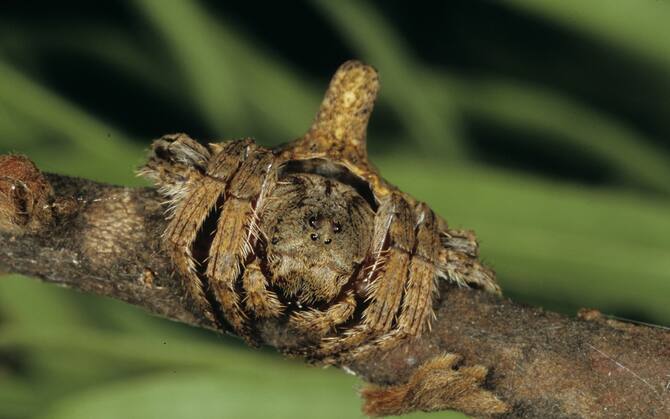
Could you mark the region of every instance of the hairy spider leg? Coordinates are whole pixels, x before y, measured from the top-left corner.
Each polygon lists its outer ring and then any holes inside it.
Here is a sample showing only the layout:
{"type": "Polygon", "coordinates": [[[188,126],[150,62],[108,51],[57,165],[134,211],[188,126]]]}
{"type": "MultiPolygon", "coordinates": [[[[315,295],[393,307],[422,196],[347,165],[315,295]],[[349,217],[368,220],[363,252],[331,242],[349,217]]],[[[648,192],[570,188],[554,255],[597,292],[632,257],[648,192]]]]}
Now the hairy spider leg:
{"type": "Polygon", "coordinates": [[[391,220],[388,231],[388,248],[385,257],[385,268],[383,274],[370,283],[367,298],[369,304],[363,314],[363,323],[368,325],[375,333],[386,332],[390,330],[401,303],[404,285],[406,283],[411,254],[415,239],[413,216],[411,206],[399,195],[391,193],[390,206],[384,207],[380,215],[384,218],[387,211],[391,212],[391,220]]]}
{"type": "Polygon", "coordinates": [[[243,300],[244,305],[247,310],[255,315],[256,318],[272,318],[280,316],[285,308],[278,298],[277,295],[268,289],[268,283],[267,279],[261,270],[260,264],[257,258],[253,258],[255,259],[245,267],[242,282],[245,293],[243,300]]]}
{"type": "Polygon", "coordinates": [[[424,203],[419,203],[415,209],[416,219],[416,241],[410,265],[409,277],[405,287],[402,310],[398,322],[398,329],[412,336],[419,336],[429,327],[433,317],[433,300],[438,288],[437,284],[438,272],[436,264],[441,245],[439,232],[437,228],[436,218],[432,210],[424,203]]]}
{"type": "Polygon", "coordinates": [[[443,276],[461,286],[473,286],[497,295],[501,295],[501,288],[496,282],[495,273],[479,261],[479,246],[474,231],[448,228],[447,222],[440,217],[436,217],[438,227],[442,242],[437,259],[441,277],[443,276]]]}
{"type": "Polygon", "coordinates": [[[169,215],[174,209],[174,204],[180,201],[197,181],[201,179],[206,170],[208,162],[211,156],[210,150],[184,134],[169,134],[154,141],[151,146],[148,161],[138,170],[137,174],[147,178],[154,182],[162,194],[168,197],[169,215]]]}
{"type": "Polygon", "coordinates": [[[211,306],[206,297],[191,250],[192,245],[197,235],[199,227],[212,209],[223,189],[219,183],[207,182],[204,174],[208,161],[211,156],[209,150],[186,135],[178,134],[165,136],[152,143],[150,157],[147,163],[138,173],[155,181],[163,193],[170,198],[170,221],[164,234],[166,241],[166,248],[183,279],[185,289],[195,305],[213,325],[218,325],[211,306]]]}
{"type": "Polygon", "coordinates": [[[336,326],[344,323],[352,317],[356,308],[356,300],[353,290],[348,290],[340,301],[332,305],[327,310],[310,309],[296,312],[292,314],[289,320],[291,326],[296,329],[315,335],[322,337],[335,330],[336,326]]]}
{"type": "Polygon", "coordinates": [[[449,279],[457,283],[458,285],[479,288],[487,292],[500,295],[502,290],[495,280],[495,274],[492,270],[481,263],[474,257],[456,250],[441,247],[438,258],[438,266],[441,272],[449,279]]]}
{"type": "Polygon", "coordinates": [[[193,256],[192,247],[200,228],[211,211],[215,208],[218,197],[224,193],[225,185],[205,178],[200,182],[196,188],[187,195],[175,209],[174,214],[165,232],[167,248],[177,269],[181,274],[184,280],[184,286],[196,305],[212,323],[218,324],[211,305],[208,300],[201,280],[199,276],[197,263],[193,256]]]}
{"type": "Polygon", "coordinates": [[[395,328],[389,332],[377,337],[372,341],[362,345],[351,351],[353,356],[365,353],[373,349],[385,350],[397,344],[407,337],[419,337],[430,325],[434,317],[433,308],[433,301],[438,289],[437,281],[438,271],[436,264],[441,244],[434,214],[426,204],[420,203],[415,207],[416,221],[416,240],[410,256],[409,272],[404,287],[402,307],[395,328]]]}
{"type": "Polygon", "coordinates": [[[247,149],[248,141],[243,140],[228,143],[224,145],[222,150],[214,155],[209,163],[207,173],[190,193],[175,208],[174,215],[167,227],[165,234],[171,255],[178,269],[185,279],[185,287],[197,306],[203,311],[209,320],[219,324],[212,307],[203,288],[202,280],[199,276],[197,262],[192,255],[192,246],[207,217],[216,207],[218,201],[224,194],[228,183],[238,169],[247,149]],[[211,167],[217,168],[217,177],[213,178],[209,174],[211,167]]]}
{"type": "Polygon", "coordinates": [[[479,255],[479,246],[474,232],[470,230],[445,228],[444,230],[439,230],[443,233],[441,238],[444,246],[452,250],[458,251],[472,257],[477,258],[479,255]]]}
{"type": "MultiPolygon", "coordinates": [[[[247,257],[253,252],[253,246],[259,235],[256,208],[262,204],[268,173],[273,166],[274,156],[267,150],[250,145],[246,158],[229,184],[222,207],[215,235],[210,250],[206,273],[215,296],[221,307],[228,323],[236,333],[251,345],[257,346],[258,344],[248,327],[247,316],[241,305],[240,295],[236,288],[247,257]]],[[[214,177],[218,175],[216,171],[208,173],[214,177]]]]}

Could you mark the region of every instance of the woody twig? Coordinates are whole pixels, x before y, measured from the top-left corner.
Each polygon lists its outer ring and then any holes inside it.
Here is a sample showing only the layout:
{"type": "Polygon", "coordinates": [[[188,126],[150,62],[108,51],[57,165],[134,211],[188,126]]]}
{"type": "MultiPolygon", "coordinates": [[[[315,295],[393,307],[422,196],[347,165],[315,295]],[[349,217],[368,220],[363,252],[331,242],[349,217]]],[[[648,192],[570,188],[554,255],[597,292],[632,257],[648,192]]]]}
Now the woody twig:
{"type": "MultiPolygon", "coordinates": [[[[670,331],[608,320],[595,311],[583,311],[576,319],[522,305],[484,293],[454,288],[445,282],[436,308],[437,318],[430,332],[415,341],[344,367],[376,386],[364,391],[370,413],[380,414],[408,411],[426,404],[419,385],[407,386],[408,380],[434,380],[435,376],[416,374],[419,366],[446,353],[459,353],[463,359],[442,359],[458,372],[458,365],[484,365],[490,369],[482,385],[509,407],[498,417],[521,418],[603,417],[670,418],[670,392],[667,387],[670,370],[670,331]],[[383,392],[390,385],[395,385],[392,398],[383,392]]],[[[51,174],[42,174],[28,159],[17,156],[5,156],[0,159],[0,270],[23,274],[90,293],[122,300],[143,308],[153,314],[198,327],[209,324],[203,316],[186,303],[181,286],[161,245],[160,237],[166,226],[159,196],[154,189],[143,188],[133,189],[51,174]]],[[[281,322],[269,321],[262,324],[262,338],[267,345],[284,346],[295,338],[281,322]]],[[[490,405],[474,411],[469,404],[468,413],[477,416],[492,416],[490,405]]],[[[458,408],[458,400],[447,400],[445,394],[444,406],[458,408]]]]}

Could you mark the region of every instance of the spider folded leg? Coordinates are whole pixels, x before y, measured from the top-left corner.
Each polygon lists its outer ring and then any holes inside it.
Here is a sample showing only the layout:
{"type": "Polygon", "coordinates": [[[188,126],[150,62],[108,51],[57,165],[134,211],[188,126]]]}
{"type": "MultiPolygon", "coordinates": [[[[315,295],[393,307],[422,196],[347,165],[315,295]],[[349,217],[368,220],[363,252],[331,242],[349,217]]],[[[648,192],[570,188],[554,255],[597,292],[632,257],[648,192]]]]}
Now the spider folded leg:
{"type": "Polygon", "coordinates": [[[246,152],[249,141],[245,140],[230,142],[222,146],[214,144],[207,148],[183,134],[175,134],[162,137],[154,142],[148,162],[138,173],[153,180],[159,187],[160,192],[169,198],[171,216],[165,234],[167,250],[183,280],[184,288],[199,311],[215,326],[220,327],[204,289],[199,266],[203,258],[194,259],[194,250],[199,253],[204,253],[203,249],[193,249],[199,234],[209,234],[209,231],[201,231],[207,217],[215,210],[217,203],[223,196],[227,183],[238,168],[246,152]],[[218,179],[206,175],[209,166],[213,166],[217,168],[218,179]]]}
{"type": "Polygon", "coordinates": [[[222,184],[204,178],[196,188],[185,197],[174,211],[174,215],[165,231],[165,235],[168,251],[177,269],[183,278],[183,283],[187,292],[199,310],[205,315],[207,319],[215,325],[217,324],[211,305],[208,300],[199,275],[197,263],[193,256],[192,246],[196,239],[200,227],[209,214],[214,209],[218,199],[223,193],[225,188],[222,184]]]}
{"type": "Polygon", "coordinates": [[[416,240],[409,264],[407,279],[405,283],[401,309],[396,326],[392,331],[378,337],[372,341],[354,349],[353,354],[365,353],[374,347],[384,350],[407,337],[419,337],[430,324],[433,314],[433,298],[437,291],[436,281],[438,272],[436,265],[440,244],[440,238],[434,214],[425,204],[421,203],[416,208],[416,240]]]}
{"type": "Polygon", "coordinates": [[[452,250],[455,250],[475,258],[479,256],[479,247],[474,232],[470,230],[454,229],[447,229],[442,232],[443,236],[442,239],[444,246],[452,250]]]}
{"type": "MultiPolygon", "coordinates": [[[[271,153],[263,150],[250,150],[246,159],[230,182],[222,208],[215,235],[211,247],[206,273],[217,300],[221,305],[224,314],[233,331],[252,345],[257,345],[247,326],[247,316],[242,307],[237,285],[240,274],[247,257],[252,251],[259,234],[257,222],[256,208],[262,205],[264,185],[274,158],[271,153]]],[[[217,177],[217,171],[210,171],[209,176],[217,177]]]]}
{"type": "Polygon", "coordinates": [[[368,298],[369,304],[363,314],[363,323],[375,332],[386,332],[390,330],[401,303],[404,285],[406,281],[410,260],[410,255],[414,241],[414,234],[411,209],[407,203],[401,197],[393,198],[392,216],[388,231],[389,247],[385,256],[384,269],[383,273],[370,284],[368,298]]]}
{"type": "Polygon", "coordinates": [[[199,227],[213,208],[219,196],[223,191],[219,184],[205,182],[204,172],[211,156],[208,149],[184,134],[174,134],[165,136],[153,142],[147,163],[138,171],[139,175],[149,178],[158,186],[161,193],[169,199],[171,220],[164,234],[166,239],[167,248],[177,269],[183,278],[184,287],[196,306],[214,326],[217,322],[206,297],[197,273],[196,263],[193,258],[191,247],[196,238],[199,227]]]}
{"type": "Polygon", "coordinates": [[[495,273],[478,261],[479,251],[479,246],[474,232],[469,230],[449,229],[445,221],[436,216],[436,219],[442,242],[437,256],[438,266],[442,275],[462,286],[474,286],[488,292],[500,295],[501,290],[495,279],[495,273]]]}
{"type": "Polygon", "coordinates": [[[437,270],[436,263],[440,246],[440,239],[434,214],[425,204],[421,203],[416,208],[418,222],[416,234],[416,243],[409,270],[409,275],[405,288],[402,309],[398,322],[398,331],[413,336],[420,336],[426,327],[430,327],[430,322],[433,315],[432,306],[433,298],[437,291],[437,270]]]}
{"type": "Polygon", "coordinates": [[[446,248],[442,248],[439,253],[438,260],[438,265],[448,278],[461,286],[472,286],[497,295],[501,295],[501,290],[495,279],[495,273],[490,269],[482,264],[475,258],[462,252],[446,248]]]}
{"type": "Polygon", "coordinates": [[[216,232],[210,251],[206,273],[217,300],[220,303],[226,319],[234,332],[243,337],[248,334],[244,327],[246,320],[246,315],[241,309],[239,296],[236,290],[236,284],[242,268],[242,264],[248,253],[246,245],[248,238],[248,224],[253,216],[253,208],[249,201],[228,196],[223,205],[216,232]]]}
{"type": "Polygon", "coordinates": [[[177,202],[188,192],[189,186],[195,184],[202,176],[206,170],[211,154],[209,149],[184,134],[170,134],[155,140],[152,144],[147,162],[136,173],[153,181],[158,187],[161,193],[166,196],[173,202],[177,202]]]}
{"type": "Polygon", "coordinates": [[[353,291],[348,291],[341,300],[340,302],[334,304],[324,311],[314,309],[312,310],[300,311],[292,314],[289,321],[292,327],[302,331],[306,331],[322,338],[335,329],[335,327],[349,320],[354,313],[356,308],[356,301],[353,291]]]}
{"type": "Polygon", "coordinates": [[[278,299],[276,294],[267,289],[268,283],[266,278],[262,272],[258,261],[256,258],[253,262],[246,266],[242,281],[244,289],[246,293],[243,301],[246,309],[254,314],[258,318],[268,318],[277,317],[281,314],[284,307],[278,299]]]}

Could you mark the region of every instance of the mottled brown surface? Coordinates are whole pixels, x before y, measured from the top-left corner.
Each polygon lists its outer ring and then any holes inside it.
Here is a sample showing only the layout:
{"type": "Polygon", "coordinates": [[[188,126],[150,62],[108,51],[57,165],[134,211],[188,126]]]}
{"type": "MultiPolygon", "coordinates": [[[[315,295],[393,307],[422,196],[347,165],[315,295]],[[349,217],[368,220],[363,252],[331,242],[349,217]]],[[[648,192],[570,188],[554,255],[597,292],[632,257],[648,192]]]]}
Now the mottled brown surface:
{"type": "MultiPolygon", "coordinates": [[[[169,220],[163,243],[192,300],[217,329],[228,328],[251,345],[261,341],[256,330],[259,319],[286,318],[297,333],[313,336],[313,341],[278,349],[326,364],[352,363],[355,359],[379,348],[389,349],[430,329],[439,280],[501,293],[493,272],[479,261],[475,233],[450,229],[446,221],[426,205],[386,181],[367,159],[366,131],[380,84],[375,68],[354,60],[341,64],[332,79],[312,125],[304,136],[271,150],[246,138],[203,145],[185,134],[166,135],[152,143],[147,163],[138,172],[152,180],[166,200],[169,220]]],[[[435,397],[444,396],[442,388],[435,388],[435,397]]],[[[452,380],[460,380],[461,375],[452,375],[452,380]]],[[[434,407],[413,405],[427,410],[434,407]]]]}
{"type": "Polygon", "coordinates": [[[46,209],[51,204],[49,200],[52,193],[49,184],[33,162],[24,156],[16,155],[2,155],[0,159],[0,229],[18,234],[28,231],[35,231],[41,224],[49,221],[52,212],[46,209]]]}
{"type": "MultiPolygon", "coordinates": [[[[437,320],[432,330],[419,341],[347,366],[367,381],[381,385],[403,383],[422,362],[448,352],[462,354],[464,365],[483,365],[491,369],[484,385],[513,409],[502,417],[533,418],[663,418],[670,417],[670,333],[666,330],[609,321],[592,312],[585,316],[591,320],[574,319],[524,306],[483,293],[457,289],[445,289],[437,306],[437,320]]],[[[171,276],[170,262],[160,248],[160,235],[165,227],[158,195],[151,189],[126,189],[63,176],[47,175],[55,191],[54,201],[69,200],[77,203],[73,213],[65,221],[46,226],[41,233],[18,235],[0,232],[0,269],[21,273],[96,294],[123,300],[142,307],[154,314],[196,326],[207,324],[201,313],[193,313],[181,296],[181,287],[178,278],[171,276]],[[94,237],[104,237],[106,242],[98,245],[105,250],[112,242],[124,246],[125,252],[110,252],[104,263],[89,254],[94,237]],[[125,202],[134,208],[134,217],[118,202],[125,202]],[[143,228],[128,229],[127,222],[141,224],[143,228]],[[92,213],[105,219],[91,224],[92,213]],[[97,231],[103,225],[105,232],[97,231]]],[[[283,325],[269,322],[263,326],[263,338],[270,344],[289,345],[296,340],[283,325]]]]}
{"type": "MultiPolygon", "coordinates": [[[[14,156],[0,157],[0,269],[29,275],[133,303],[165,317],[222,332],[226,324],[250,342],[267,343],[283,351],[342,366],[374,385],[363,392],[367,414],[382,415],[453,408],[478,416],[562,418],[585,417],[670,417],[670,332],[605,320],[595,311],[583,311],[577,320],[517,305],[495,296],[500,292],[493,273],[478,261],[478,246],[473,232],[452,229],[426,206],[386,182],[367,160],[365,130],[380,85],[374,68],[352,60],[339,68],[332,81],[312,127],[304,137],[271,152],[248,140],[202,145],[182,134],[166,136],[153,143],[152,154],[142,172],[158,183],[160,195],[151,189],[127,189],[53,175],[42,175],[28,159],[14,156]],[[290,200],[285,193],[275,197],[267,186],[285,182],[292,169],[318,179],[316,191],[334,200],[330,182],[344,182],[374,214],[370,245],[350,256],[342,246],[341,260],[361,259],[361,264],[351,272],[353,282],[330,278],[331,289],[313,288],[329,281],[321,268],[338,259],[321,250],[276,266],[266,261],[294,252],[304,252],[317,238],[331,246],[334,234],[361,222],[345,224],[339,211],[323,213],[323,202],[314,203],[313,213],[301,213],[286,233],[263,217],[263,200],[290,200]],[[296,245],[278,252],[271,247],[295,234],[306,235],[296,245]],[[314,298],[280,302],[278,296],[298,296],[310,290],[314,298]],[[161,201],[169,200],[172,218],[167,227],[161,201]],[[303,283],[309,269],[315,284],[303,283]],[[467,289],[468,285],[488,290],[488,294],[467,289]],[[323,300],[317,310],[308,305],[314,300],[323,300]],[[437,318],[427,332],[433,308],[437,318]],[[285,293],[287,279],[297,284],[285,293]],[[327,230],[319,229],[325,219],[327,230]]],[[[353,236],[365,235],[360,228],[353,236]]]]}
{"type": "Polygon", "coordinates": [[[557,314],[515,304],[508,300],[499,300],[482,293],[471,295],[462,290],[453,290],[442,303],[438,312],[439,328],[421,341],[386,356],[381,363],[362,363],[353,367],[369,379],[380,382],[397,380],[401,371],[408,371],[410,364],[419,364],[441,350],[447,349],[464,356],[464,364],[479,364],[492,367],[488,384],[500,398],[513,405],[513,412],[503,417],[601,417],[605,418],[670,417],[670,333],[664,329],[643,327],[605,320],[598,316],[591,321],[567,318],[557,314]]]}
{"type": "Polygon", "coordinates": [[[357,61],[349,61],[342,65],[332,79],[314,122],[307,134],[295,142],[292,149],[288,149],[285,153],[293,156],[306,156],[313,157],[318,154],[339,160],[347,160],[355,166],[360,166],[362,170],[368,170],[367,151],[365,143],[367,126],[380,86],[377,73],[372,67],[364,65],[357,61]]]}
{"type": "Polygon", "coordinates": [[[488,375],[488,369],[480,365],[458,367],[462,357],[454,354],[447,354],[431,358],[416,369],[406,383],[390,386],[381,386],[373,385],[363,389],[361,394],[365,401],[363,411],[370,416],[398,415],[418,410],[433,411],[449,409],[455,409],[469,414],[478,415],[484,410],[490,414],[502,414],[509,411],[510,407],[493,394],[482,387],[488,375]]]}

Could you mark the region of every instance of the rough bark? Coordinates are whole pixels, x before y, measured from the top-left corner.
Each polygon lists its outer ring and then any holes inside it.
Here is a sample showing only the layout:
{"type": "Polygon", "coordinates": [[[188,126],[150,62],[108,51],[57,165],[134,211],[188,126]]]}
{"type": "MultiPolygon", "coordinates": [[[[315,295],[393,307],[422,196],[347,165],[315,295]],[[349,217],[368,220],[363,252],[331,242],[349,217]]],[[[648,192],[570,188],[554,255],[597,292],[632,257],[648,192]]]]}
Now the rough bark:
{"type": "MultiPolygon", "coordinates": [[[[670,417],[670,331],[608,320],[595,311],[583,311],[576,319],[522,305],[479,292],[454,288],[444,283],[432,331],[416,341],[343,367],[355,373],[368,382],[380,385],[403,384],[426,361],[446,353],[460,353],[463,365],[483,365],[489,367],[485,387],[511,407],[499,417],[532,418],[589,418],[593,417],[650,418],[670,417]]],[[[0,157],[0,271],[20,273],[95,294],[123,300],[162,317],[200,327],[208,324],[201,313],[193,311],[183,296],[180,283],[162,249],[160,240],[165,224],[161,199],[154,189],[144,188],[132,189],[50,174],[43,175],[26,159],[15,156],[0,157]]],[[[262,338],[270,345],[285,345],[296,339],[281,322],[267,322],[262,325],[262,338]]]]}

